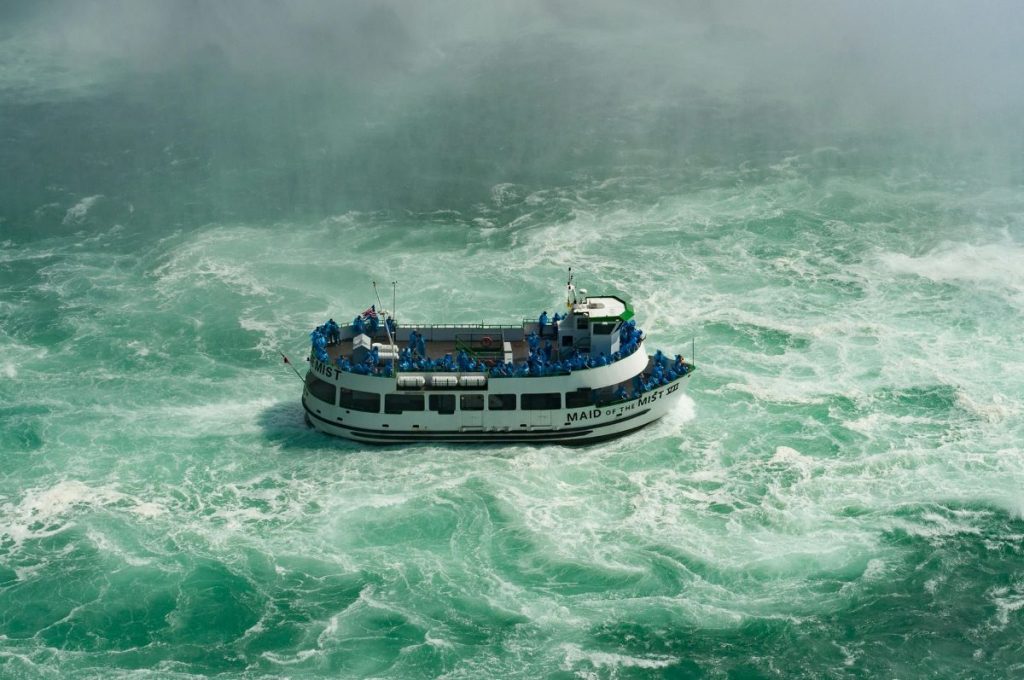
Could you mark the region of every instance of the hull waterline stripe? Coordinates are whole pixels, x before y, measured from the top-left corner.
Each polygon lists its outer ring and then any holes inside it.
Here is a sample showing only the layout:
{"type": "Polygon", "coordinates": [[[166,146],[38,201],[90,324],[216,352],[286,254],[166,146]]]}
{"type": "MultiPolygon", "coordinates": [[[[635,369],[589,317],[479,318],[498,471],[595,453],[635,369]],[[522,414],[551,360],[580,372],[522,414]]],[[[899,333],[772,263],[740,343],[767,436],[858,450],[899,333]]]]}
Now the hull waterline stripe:
{"type": "MultiPolygon", "coordinates": [[[[425,440],[421,438],[411,438],[407,441],[387,439],[376,439],[369,435],[353,435],[350,441],[379,445],[394,445],[410,443],[420,443],[477,444],[481,445],[494,444],[529,443],[543,443],[536,439],[517,439],[497,440],[492,438],[464,439],[437,439],[425,440]]],[[[651,421],[626,430],[589,437],[580,433],[580,437],[549,441],[550,444],[564,446],[580,446],[598,443],[618,438],[636,432],[657,422],[661,416],[651,421]]]]}
{"type": "MultiPolygon", "coordinates": [[[[442,436],[450,436],[459,439],[480,438],[483,431],[439,430],[400,430],[388,431],[350,426],[327,419],[311,411],[303,399],[304,409],[310,417],[336,428],[347,430],[355,434],[362,434],[380,438],[389,438],[410,437],[433,440],[442,436]]],[[[538,431],[496,431],[486,435],[485,439],[494,440],[503,437],[515,436],[518,440],[529,439],[547,439],[571,437],[616,425],[645,415],[651,409],[644,409],[628,416],[603,424],[586,427],[553,429],[538,431]]]]}

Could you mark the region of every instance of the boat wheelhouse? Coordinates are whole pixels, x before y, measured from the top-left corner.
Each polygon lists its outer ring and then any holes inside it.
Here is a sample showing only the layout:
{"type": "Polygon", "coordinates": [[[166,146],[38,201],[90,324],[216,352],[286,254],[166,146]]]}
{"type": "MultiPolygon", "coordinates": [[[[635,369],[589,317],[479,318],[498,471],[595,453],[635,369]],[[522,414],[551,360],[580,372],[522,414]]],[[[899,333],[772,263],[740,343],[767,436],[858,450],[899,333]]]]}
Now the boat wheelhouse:
{"type": "Polygon", "coordinates": [[[637,327],[632,306],[618,296],[588,296],[576,290],[569,275],[567,313],[514,324],[398,324],[387,313],[373,306],[345,327],[330,321],[312,332],[312,351],[302,399],[308,424],[323,432],[362,442],[384,444],[415,442],[518,442],[586,444],[625,435],[660,419],[677,403],[683,383],[695,368],[680,355],[670,358],[659,350],[648,356],[643,331],[637,327]]]}

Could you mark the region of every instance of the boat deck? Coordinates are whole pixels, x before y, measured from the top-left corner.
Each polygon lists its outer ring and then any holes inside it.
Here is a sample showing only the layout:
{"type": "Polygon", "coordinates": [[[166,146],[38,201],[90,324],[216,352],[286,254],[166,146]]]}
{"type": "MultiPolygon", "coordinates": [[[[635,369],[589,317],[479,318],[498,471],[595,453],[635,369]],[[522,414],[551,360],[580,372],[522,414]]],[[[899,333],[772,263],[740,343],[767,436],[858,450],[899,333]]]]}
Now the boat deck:
{"type": "MultiPolygon", "coordinates": [[[[443,340],[427,341],[425,345],[428,358],[438,360],[449,354],[454,358],[458,353],[460,348],[465,348],[478,359],[485,362],[490,359],[502,359],[504,353],[500,335],[493,338],[489,348],[483,346],[481,342],[464,343],[451,340],[443,340]]],[[[332,365],[341,354],[347,359],[352,360],[351,341],[343,341],[337,344],[327,346],[327,351],[332,365]]],[[[506,341],[511,344],[512,361],[516,363],[526,361],[529,356],[529,346],[525,340],[506,341]]],[[[385,334],[372,337],[372,342],[387,345],[388,340],[385,334]]],[[[398,346],[404,349],[409,343],[401,341],[398,346]]],[[[553,338],[545,338],[545,340],[553,340],[553,338]]]]}

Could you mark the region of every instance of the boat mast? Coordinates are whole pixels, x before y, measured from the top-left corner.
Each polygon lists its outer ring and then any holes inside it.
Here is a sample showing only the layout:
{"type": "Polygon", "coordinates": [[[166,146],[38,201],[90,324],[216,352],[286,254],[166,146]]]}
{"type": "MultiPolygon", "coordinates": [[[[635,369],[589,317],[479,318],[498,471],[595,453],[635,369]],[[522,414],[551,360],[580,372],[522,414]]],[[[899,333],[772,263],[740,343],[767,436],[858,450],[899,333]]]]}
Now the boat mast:
{"type": "Polygon", "coordinates": [[[390,316],[393,322],[395,329],[394,349],[395,351],[392,360],[392,372],[397,381],[397,329],[398,329],[396,317],[397,300],[397,282],[392,280],[393,292],[393,304],[390,316]]]}
{"type": "MultiPolygon", "coordinates": [[[[391,350],[397,346],[393,341],[390,329],[386,317],[384,324],[388,340],[389,347],[389,351],[392,355],[392,374],[396,376],[395,365],[395,353],[391,350]]],[[[383,315],[384,312],[381,301],[375,280],[372,283],[376,299],[383,315]]],[[[390,312],[386,316],[390,318],[393,318],[390,312]]]]}
{"type": "Polygon", "coordinates": [[[568,269],[567,294],[567,307],[571,312],[575,297],[574,293],[573,278],[572,269],[570,266],[568,269]]]}

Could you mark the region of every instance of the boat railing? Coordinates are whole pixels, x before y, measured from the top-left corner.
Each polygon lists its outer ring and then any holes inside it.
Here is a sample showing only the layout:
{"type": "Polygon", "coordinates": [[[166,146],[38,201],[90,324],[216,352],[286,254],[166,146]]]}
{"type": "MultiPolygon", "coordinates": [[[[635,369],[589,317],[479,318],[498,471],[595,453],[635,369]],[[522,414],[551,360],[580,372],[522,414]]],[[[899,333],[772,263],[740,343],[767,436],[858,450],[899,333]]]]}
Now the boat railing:
{"type": "Polygon", "coordinates": [[[404,323],[399,327],[410,331],[414,330],[418,332],[429,342],[441,341],[456,342],[460,340],[488,338],[500,348],[503,340],[520,341],[524,333],[522,326],[511,324],[491,324],[484,322],[479,323],[433,324],[421,324],[404,323]]]}
{"type": "Polygon", "coordinates": [[[522,325],[512,324],[487,323],[485,322],[473,323],[469,322],[465,323],[433,323],[433,324],[402,321],[399,327],[418,330],[429,329],[520,329],[522,325]]]}

